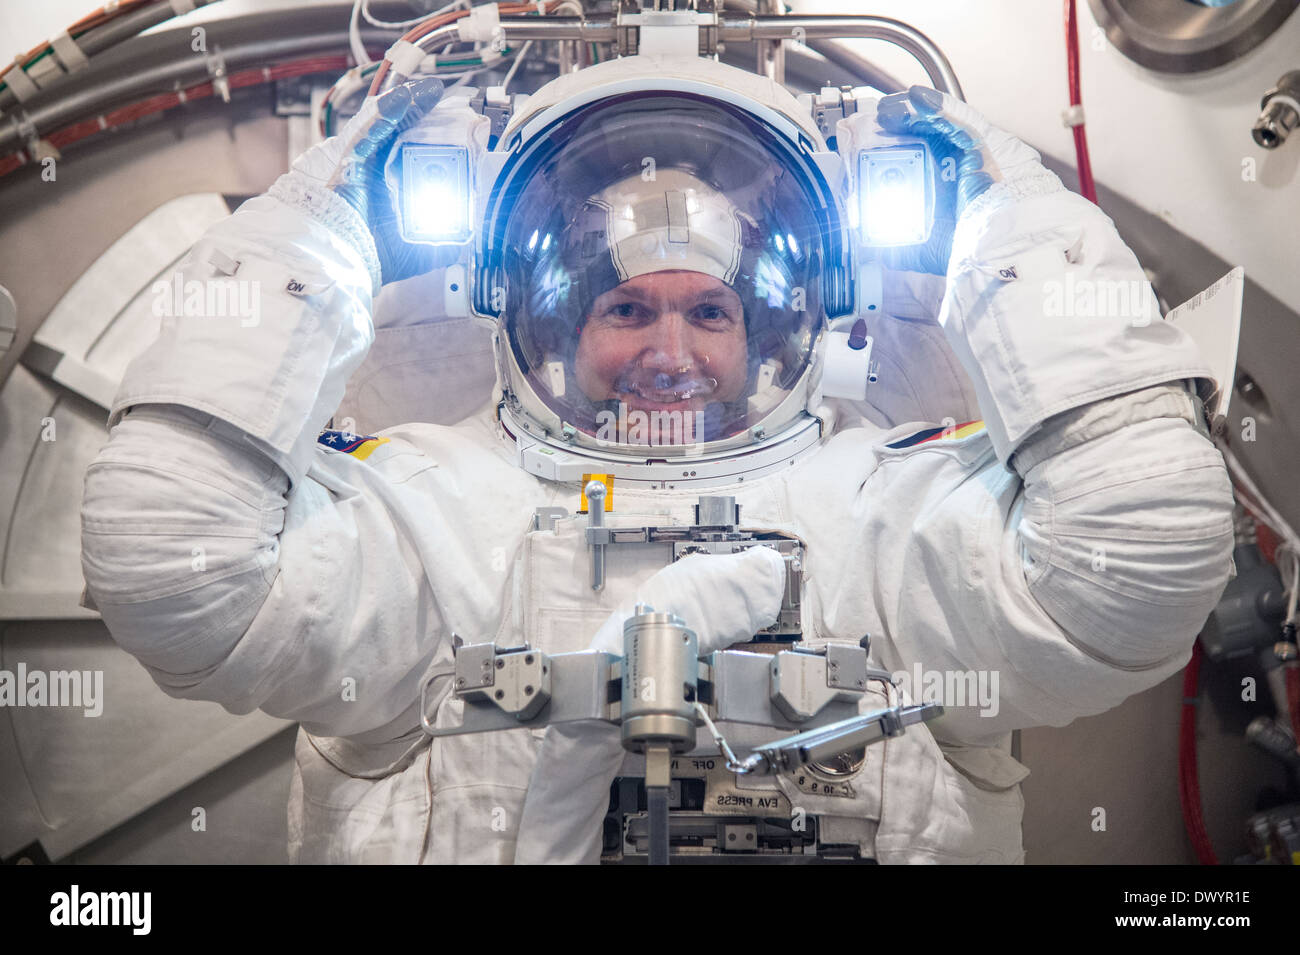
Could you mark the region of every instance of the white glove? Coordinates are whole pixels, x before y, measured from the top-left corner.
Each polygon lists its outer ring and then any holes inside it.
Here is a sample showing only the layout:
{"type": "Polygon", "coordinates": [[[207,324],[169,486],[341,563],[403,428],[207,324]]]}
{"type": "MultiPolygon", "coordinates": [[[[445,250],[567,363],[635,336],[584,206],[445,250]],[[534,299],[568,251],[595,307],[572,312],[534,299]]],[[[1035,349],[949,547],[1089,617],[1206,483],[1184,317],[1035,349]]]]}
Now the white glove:
{"type": "MultiPolygon", "coordinates": [[[[598,863],[603,819],[608,806],[610,787],[624,760],[620,726],[593,719],[549,727],[532,777],[523,810],[515,856],[516,864],[598,863]]],[[[696,633],[701,657],[750,638],[776,621],[784,594],[786,576],[783,558],[772,548],[757,546],[736,555],[716,556],[690,555],[653,575],[638,591],[636,600],[610,615],[594,636],[590,649],[623,654],[623,624],[632,616],[636,602],[648,604],[657,612],[674,612],[696,633]]]]}

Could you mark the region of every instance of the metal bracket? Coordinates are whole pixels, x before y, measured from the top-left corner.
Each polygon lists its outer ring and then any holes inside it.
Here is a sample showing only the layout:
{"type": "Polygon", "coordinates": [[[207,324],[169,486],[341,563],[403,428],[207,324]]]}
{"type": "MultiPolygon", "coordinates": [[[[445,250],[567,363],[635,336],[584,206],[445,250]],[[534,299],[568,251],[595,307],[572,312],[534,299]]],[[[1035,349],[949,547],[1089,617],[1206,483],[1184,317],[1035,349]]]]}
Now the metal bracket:
{"type": "Polygon", "coordinates": [[[839,121],[857,111],[857,100],[853,94],[853,88],[849,86],[836,87],[824,87],[817,93],[809,94],[808,105],[809,113],[825,139],[835,137],[836,125],[839,121]]]}
{"type": "Polygon", "coordinates": [[[623,17],[640,14],[642,8],[639,0],[621,0],[616,14],[615,41],[616,51],[620,57],[636,55],[640,29],[636,26],[623,24],[623,17]]]}
{"type": "Polygon", "coordinates": [[[667,53],[680,55],[693,52],[700,56],[714,57],[718,50],[720,28],[714,0],[688,0],[684,3],[675,3],[671,0],[649,0],[643,3],[636,0],[622,0],[617,9],[615,29],[615,45],[620,56],[667,53]],[[690,43],[685,32],[694,29],[696,42],[690,43]]]}
{"type": "Polygon", "coordinates": [[[834,689],[847,689],[854,690],[865,689],[867,678],[867,655],[860,647],[840,644],[830,644],[825,647],[827,663],[827,687],[834,689]]]}
{"type": "Polygon", "coordinates": [[[854,703],[865,694],[868,677],[867,652],[859,646],[846,644],[829,644],[820,648],[797,648],[775,654],[770,665],[770,693],[772,702],[783,715],[793,722],[804,722],[814,717],[833,702],[854,703]]]}
{"type": "Polygon", "coordinates": [[[527,646],[501,649],[490,643],[460,646],[455,653],[454,693],[457,697],[473,703],[490,703],[521,721],[532,719],[551,698],[550,656],[527,646]]]}
{"type": "Polygon", "coordinates": [[[208,74],[211,79],[214,91],[220,96],[224,103],[229,104],[231,100],[231,92],[225,59],[219,45],[214,45],[212,50],[205,58],[205,64],[208,74]]]}
{"type": "Polygon", "coordinates": [[[554,532],[557,521],[568,517],[569,513],[566,508],[558,506],[545,506],[536,508],[532,527],[533,531],[547,531],[554,532]]]}
{"type": "MultiPolygon", "coordinates": [[[[549,654],[527,647],[500,648],[491,643],[470,645],[456,643],[453,670],[436,673],[427,681],[421,695],[422,727],[434,737],[517,728],[523,723],[539,727],[582,720],[623,721],[623,657],[599,650],[549,654]],[[460,723],[434,726],[429,717],[427,693],[434,680],[451,675],[453,696],[465,703],[460,723]]],[[[794,731],[811,723],[827,723],[855,717],[869,680],[890,681],[889,673],[866,665],[866,651],[859,646],[836,644],[817,651],[783,651],[775,654],[720,650],[699,661],[695,693],[701,719],[766,726],[794,731]]],[[[891,732],[900,728],[887,720],[879,725],[891,732]]]]}
{"type": "Polygon", "coordinates": [[[496,138],[503,134],[514,112],[514,96],[506,92],[502,87],[488,87],[483,95],[480,111],[490,121],[489,132],[490,136],[496,138]]]}

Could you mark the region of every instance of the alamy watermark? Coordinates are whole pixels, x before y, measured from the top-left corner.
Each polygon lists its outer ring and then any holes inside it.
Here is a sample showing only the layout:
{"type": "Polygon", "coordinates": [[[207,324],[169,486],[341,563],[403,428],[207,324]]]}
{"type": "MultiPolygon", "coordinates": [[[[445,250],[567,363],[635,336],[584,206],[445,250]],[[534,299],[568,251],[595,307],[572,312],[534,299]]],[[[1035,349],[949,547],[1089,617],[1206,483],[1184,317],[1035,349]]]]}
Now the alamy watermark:
{"type": "Polygon", "coordinates": [[[57,892],[51,895],[50,924],[54,926],[131,926],[133,935],[148,935],[151,930],[151,891],[96,892],[80,890],[79,884],[72,884],[68,892],[57,892]]]}
{"type": "Polygon", "coordinates": [[[999,694],[999,674],[997,670],[925,670],[918,661],[913,664],[912,671],[901,670],[892,674],[897,685],[915,702],[940,704],[945,707],[959,707],[980,706],[980,717],[996,717],[1000,709],[999,694]]]}
{"type": "Polygon", "coordinates": [[[696,444],[698,423],[696,413],[690,410],[653,411],[629,410],[626,405],[620,402],[618,411],[602,410],[597,413],[595,438],[599,442],[609,445],[687,446],[696,444]]]}
{"type": "Polygon", "coordinates": [[[1048,317],[1126,317],[1134,327],[1144,327],[1161,317],[1157,300],[1148,283],[1136,280],[1122,281],[1075,279],[1072,273],[1066,272],[1064,281],[1054,279],[1043,282],[1043,314],[1048,317]]]}
{"type": "Polygon", "coordinates": [[[183,317],[239,318],[241,327],[255,327],[260,323],[261,281],[229,278],[192,279],[186,280],[182,272],[175,272],[170,279],[161,279],[153,283],[151,290],[153,294],[152,313],[164,319],[183,317]]]}
{"type": "Polygon", "coordinates": [[[16,671],[0,670],[0,707],[37,707],[54,706],[83,707],[85,717],[99,717],[103,711],[103,671],[58,670],[54,671],[28,670],[25,663],[19,662],[16,671]]]}

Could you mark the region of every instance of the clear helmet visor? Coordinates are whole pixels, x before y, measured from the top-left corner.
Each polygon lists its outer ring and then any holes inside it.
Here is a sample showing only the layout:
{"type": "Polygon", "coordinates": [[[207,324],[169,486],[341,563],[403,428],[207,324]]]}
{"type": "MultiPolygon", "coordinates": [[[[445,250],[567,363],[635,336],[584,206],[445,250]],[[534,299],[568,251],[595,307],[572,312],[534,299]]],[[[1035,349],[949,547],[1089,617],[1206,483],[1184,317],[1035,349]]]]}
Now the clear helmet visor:
{"type": "Polygon", "coordinates": [[[769,434],[786,422],[768,420],[806,375],[821,317],[820,223],[801,174],[792,170],[770,132],[751,119],[713,101],[662,94],[609,100],[568,118],[553,129],[511,207],[503,242],[507,298],[504,322],[522,390],[566,424],[603,445],[696,445],[732,438],[765,421],[769,434]]]}

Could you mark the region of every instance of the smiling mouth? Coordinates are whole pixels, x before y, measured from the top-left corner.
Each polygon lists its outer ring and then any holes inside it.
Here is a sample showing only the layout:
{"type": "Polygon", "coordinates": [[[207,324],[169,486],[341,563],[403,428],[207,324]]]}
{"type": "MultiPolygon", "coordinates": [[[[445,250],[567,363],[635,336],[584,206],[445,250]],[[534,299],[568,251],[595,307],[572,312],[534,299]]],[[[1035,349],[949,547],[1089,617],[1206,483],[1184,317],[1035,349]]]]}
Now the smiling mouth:
{"type": "Polygon", "coordinates": [[[618,395],[644,403],[663,406],[680,405],[694,399],[711,395],[716,387],[716,382],[711,379],[699,379],[695,378],[675,381],[663,374],[648,382],[620,382],[615,390],[618,395]]]}

